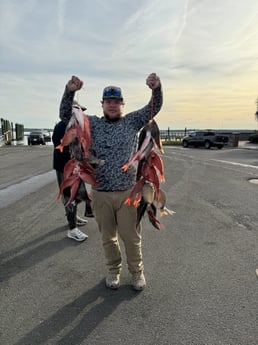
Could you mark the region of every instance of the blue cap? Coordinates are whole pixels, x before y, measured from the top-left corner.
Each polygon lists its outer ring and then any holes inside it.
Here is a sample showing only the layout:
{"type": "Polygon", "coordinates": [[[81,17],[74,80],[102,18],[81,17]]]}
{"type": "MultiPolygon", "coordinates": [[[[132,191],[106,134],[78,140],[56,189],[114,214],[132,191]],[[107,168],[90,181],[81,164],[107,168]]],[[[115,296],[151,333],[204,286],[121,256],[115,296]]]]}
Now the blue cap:
{"type": "Polygon", "coordinates": [[[104,88],[103,93],[103,99],[107,99],[110,98],[123,100],[123,97],[121,88],[114,86],[108,86],[104,88]]]}

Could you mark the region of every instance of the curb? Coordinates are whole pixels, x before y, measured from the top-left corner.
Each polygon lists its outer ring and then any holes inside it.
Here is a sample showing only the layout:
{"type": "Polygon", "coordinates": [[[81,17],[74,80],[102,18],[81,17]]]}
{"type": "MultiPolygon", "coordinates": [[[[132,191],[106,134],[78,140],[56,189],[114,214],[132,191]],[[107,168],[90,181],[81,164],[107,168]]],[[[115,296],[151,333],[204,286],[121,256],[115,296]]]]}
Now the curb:
{"type": "Polygon", "coordinates": [[[258,150],[258,143],[257,145],[249,142],[247,141],[243,142],[239,142],[238,147],[238,148],[252,150],[258,150]]]}

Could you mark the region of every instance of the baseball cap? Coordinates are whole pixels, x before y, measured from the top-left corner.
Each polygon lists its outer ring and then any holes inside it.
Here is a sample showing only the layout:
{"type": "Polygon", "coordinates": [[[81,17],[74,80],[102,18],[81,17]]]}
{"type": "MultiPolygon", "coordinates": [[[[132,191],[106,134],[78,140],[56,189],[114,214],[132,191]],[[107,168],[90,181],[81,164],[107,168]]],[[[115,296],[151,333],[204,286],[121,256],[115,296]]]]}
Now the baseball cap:
{"type": "Polygon", "coordinates": [[[111,98],[123,100],[123,97],[121,88],[114,86],[108,86],[104,88],[103,93],[103,97],[101,98],[106,99],[111,98]]]}
{"type": "Polygon", "coordinates": [[[87,109],[87,108],[79,104],[78,101],[74,100],[73,99],[73,103],[72,106],[75,107],[80,107],[82,111],[88,110],[87,109]]]}

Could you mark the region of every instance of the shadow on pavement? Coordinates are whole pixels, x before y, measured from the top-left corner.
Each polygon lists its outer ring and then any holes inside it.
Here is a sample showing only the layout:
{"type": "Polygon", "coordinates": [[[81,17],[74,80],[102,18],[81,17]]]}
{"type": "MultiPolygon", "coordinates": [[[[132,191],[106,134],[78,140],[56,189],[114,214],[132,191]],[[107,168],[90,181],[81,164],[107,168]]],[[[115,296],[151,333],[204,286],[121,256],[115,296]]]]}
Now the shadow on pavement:
{"type": "Polygon", "coordinates": [[[65,227],[63,226],[55,229],[50,232],[22,245],[4,253],[0,255],[1,270],[0,275],[0,282],[5,281],[9,279],[19,273],[26,270],[40,262],[46,259],[46,257],[50,257],[60,251],[69,246],[77,245],[80,243],[73,241],[68,241],[65,235],[63,239],[54,240],[40,243],[50,236],[55,235],[61,232],[65,232],[65,227]],[[33,246],[33,248],[29,249],[28,248],[33,246]]]}
{"type": "Polygon", "coordinates": [[[120,303],[138,296],[138,293],[130,289],[126,286],[121,286],[119,292],[110,290],[106,288],[103,280],[100,283],[81,295],[72,302],[64,306],[49,318],[39,325],[13,345],[26,345],[31,344],[35,345],[45,343],[54,337],[66,327],[67,327],[79,317],[80,321],[69,331],[55,342],[55,344],[66,345],[77,345],[82,343],[98,325],[106,318],[113,313],[120,303]],[[96,303],[88,309],[88,305],[96,303]],[[101,298],[101,302],[97,301],[101,298]]]}

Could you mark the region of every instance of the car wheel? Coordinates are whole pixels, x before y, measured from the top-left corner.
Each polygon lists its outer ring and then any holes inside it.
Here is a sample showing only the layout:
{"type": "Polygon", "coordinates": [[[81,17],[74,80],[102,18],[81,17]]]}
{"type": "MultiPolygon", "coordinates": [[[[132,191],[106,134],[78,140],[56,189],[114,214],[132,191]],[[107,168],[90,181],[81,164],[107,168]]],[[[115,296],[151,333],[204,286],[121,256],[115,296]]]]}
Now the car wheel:
{"type": "Polygon", "coordinates": [[[211,145],[210,141],[205,141],[204,146],[206,149],[210,149],[211,145]]]}
{"type": "Polygon", "coordinates": [[[188,142],[187,141],[183,141],[182,144],[183,147],[186,148],[188,147],[188,142]]]}

